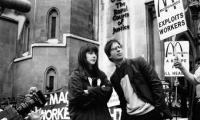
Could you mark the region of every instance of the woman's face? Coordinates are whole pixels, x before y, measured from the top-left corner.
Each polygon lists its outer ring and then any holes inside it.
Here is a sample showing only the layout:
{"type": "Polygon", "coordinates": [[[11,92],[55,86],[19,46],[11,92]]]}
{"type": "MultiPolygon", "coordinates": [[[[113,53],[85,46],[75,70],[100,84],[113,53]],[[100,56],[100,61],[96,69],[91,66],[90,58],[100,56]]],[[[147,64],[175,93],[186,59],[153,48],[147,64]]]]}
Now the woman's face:
{"type": "Polygon", "coordinates": [[[97,60],[97,56],[95,52],[93,51],[88,51],[90,52],[86,52],[86,59],[89,64],[90,65],[94,65],[95,64],[97,60]]]}

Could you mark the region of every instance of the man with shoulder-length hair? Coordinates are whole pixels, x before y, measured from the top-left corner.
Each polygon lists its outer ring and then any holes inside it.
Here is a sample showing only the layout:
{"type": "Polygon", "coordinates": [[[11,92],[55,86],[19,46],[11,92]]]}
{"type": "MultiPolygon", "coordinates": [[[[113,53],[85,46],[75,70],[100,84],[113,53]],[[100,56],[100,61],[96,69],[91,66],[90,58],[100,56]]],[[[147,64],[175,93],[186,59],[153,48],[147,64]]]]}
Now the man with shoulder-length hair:
{"type": "Polygon", "coordinates": [[[120,102],[120,106],[122,110],[122,113],[121,120],[162,120],[166,118],[172,118],[171,114],[165,102],[165,98],[161,82],[157,74],[153,68],[146,62],[144,58],[140,57],[134,58],[135,59],[130,59],[124,58],[123,53],[122,47],[121,43],[117,40],[116,39],[112,39],[107,42],[105,46],[104,50],[110,61],[114,63],[116,65],[116,69],[112,75],[110,79],[113,86],[115,90],[119,97],[120,102]]]}

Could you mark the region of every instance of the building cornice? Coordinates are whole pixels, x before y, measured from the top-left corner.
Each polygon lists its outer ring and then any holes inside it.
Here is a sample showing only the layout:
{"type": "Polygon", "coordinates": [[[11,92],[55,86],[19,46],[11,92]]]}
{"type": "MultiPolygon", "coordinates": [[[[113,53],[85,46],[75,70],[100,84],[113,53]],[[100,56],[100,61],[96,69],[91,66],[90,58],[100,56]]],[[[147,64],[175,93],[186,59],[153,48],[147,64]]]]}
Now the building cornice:
{"type": "Polygon", "coordinates": [[[67,38],[72,38],[87,42],[92,43],[97,45],[101,44],[97,41],[96,41],[86,38],[78,36],[73,34],[68,33],[64,33],[66,34],[63,34],[63,42],[61,43],[35,43],[31,45],[31,47],[29,55],[23,57],[17,58],[13,61],[15,62],[19,62],[24,60],[31,59],[33,56],[33,48],[36,47],[66,47],[67,45],[67,38]]]}

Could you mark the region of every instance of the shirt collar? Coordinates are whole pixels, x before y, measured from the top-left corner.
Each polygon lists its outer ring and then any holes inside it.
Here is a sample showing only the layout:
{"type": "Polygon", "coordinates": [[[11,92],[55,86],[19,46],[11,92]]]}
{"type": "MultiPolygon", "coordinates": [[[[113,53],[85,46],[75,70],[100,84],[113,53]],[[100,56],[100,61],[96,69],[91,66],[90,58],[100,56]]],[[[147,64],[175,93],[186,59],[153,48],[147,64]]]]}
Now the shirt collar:
{"type": "Polygon", "coordinates": [[[125,63],[126,59],[124,57],[123,60],[118,63],[116,63],[116,68],[119,68],[125,63]]]}

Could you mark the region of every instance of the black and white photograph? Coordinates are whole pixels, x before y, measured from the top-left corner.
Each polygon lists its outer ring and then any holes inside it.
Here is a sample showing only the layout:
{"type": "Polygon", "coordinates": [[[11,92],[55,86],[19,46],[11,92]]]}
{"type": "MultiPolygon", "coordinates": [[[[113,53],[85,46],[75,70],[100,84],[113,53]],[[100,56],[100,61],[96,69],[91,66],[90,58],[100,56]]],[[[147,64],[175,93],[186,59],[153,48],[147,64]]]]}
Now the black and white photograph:
{"type": "Polygon", "coordinates": [[[0,120],[200,120],[200,0],[0,0],[0,120]]]}

